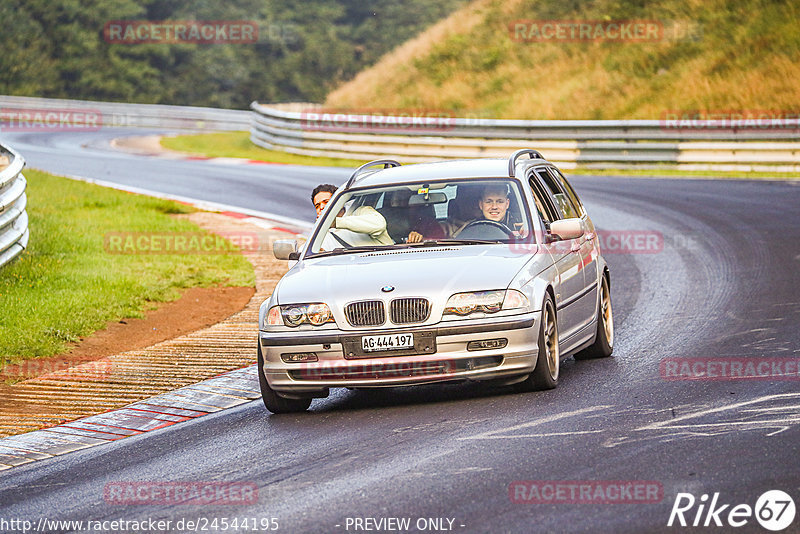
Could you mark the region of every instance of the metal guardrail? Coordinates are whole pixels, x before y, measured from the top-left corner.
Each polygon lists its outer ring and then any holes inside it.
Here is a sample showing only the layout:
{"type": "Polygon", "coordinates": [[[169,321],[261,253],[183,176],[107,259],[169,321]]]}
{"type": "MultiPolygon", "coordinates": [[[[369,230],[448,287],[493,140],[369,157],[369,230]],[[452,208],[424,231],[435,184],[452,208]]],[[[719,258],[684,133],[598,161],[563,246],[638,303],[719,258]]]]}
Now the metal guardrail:
{"type": "Polygon", "coordinates": [[[251,142],[265,148],[303,155],[358,159],[392,158],[407,161],[426,161],[445,158],[504,157],[522,147],[532,147],[543,152],[548,159],[566,168],[678,168],[686,170],[726,170],[800,172],[800,119],[771,120],[746,127],[713,128],[713,123],[683,125],[663,120],[509,120],[443,117],[428,124],[422,119],[415,124],[407,117],[334,113],[313,105],[296,105],[291,109],[252,102],[251,142]]]}
{"type": "Polygon", "coordinates": [[[28,217],[25,210],[27,202],[26,190],[27,182],[21,171],[25,165],[25,161],[20,154],[9,148],[0,145],[0,267],[9,263],[23,252],[27,246],[29,238],[28,217]]]}
{"type": "Polygon", "coordinates": [[[105,127],[129,127],[178,129],[182,130],[245,131],[250,127],[250,112],[242,110],[230,110],[210,108],[148,104],[135,104],[9,96],[0,96],[0,134],[4,131],[13,131],[46,130],[50,128],[98,129],[105,127]],[[67,122],[50,121],[46,115],[47,111],[63,113],[67,122]],[[87,113],[94,113],[90,118],[82,115],[87,113]]]}

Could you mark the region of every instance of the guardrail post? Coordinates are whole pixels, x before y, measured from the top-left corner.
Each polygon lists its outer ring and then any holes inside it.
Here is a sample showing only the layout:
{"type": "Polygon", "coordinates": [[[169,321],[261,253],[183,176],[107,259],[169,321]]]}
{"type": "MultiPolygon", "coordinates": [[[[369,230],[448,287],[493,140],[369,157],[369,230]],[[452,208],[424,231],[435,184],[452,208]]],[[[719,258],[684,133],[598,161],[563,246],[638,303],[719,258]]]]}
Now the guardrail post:
{"type": "Polygon", "coordinates": [[[28,216],[26,210],[27,199],[26,192],[27,182],[21,171],[25,164],[24,158],[12,149],[0,144],[0,268],[7,264],[20,255],[27,246],[29,238],[28,216]]]}

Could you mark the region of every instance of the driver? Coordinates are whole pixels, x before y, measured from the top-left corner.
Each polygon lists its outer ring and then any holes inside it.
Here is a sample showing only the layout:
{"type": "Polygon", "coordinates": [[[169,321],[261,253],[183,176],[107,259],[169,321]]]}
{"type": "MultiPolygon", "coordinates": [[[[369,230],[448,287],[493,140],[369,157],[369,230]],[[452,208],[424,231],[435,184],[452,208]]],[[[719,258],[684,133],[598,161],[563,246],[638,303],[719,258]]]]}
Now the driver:
{"type": "Polygon", "coordinates": [[[511,204],[508,186],[505,184],[499,183],[487,185],[483,190],[481,196],[478,201],[478,206],[482,216],[468,223],[455,233],[454,237],[460,237],[463,231],[475,225],[479,225],[483,221],[490,221],[494,224],[498,225],[511,237],[520,237],[525,233],[520,222],[516,222],[514,216],[509,210],[511,204]]]}
{"type": "Polygon", "coordinates": [[[509,227],[508,209],[510,204],[508,189],[505,184],[493,184],[485,187],[482,195],[478,203],[484,219],[502,223],[509,227]]]}

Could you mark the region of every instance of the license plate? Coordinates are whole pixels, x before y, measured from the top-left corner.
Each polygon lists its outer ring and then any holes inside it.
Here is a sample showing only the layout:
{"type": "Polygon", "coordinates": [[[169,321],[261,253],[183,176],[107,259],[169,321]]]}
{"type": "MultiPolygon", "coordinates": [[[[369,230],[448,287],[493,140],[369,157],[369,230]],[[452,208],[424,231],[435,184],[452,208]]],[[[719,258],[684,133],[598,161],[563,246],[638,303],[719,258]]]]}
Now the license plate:
{"type": "Polygon", "coordinates": [[[362,349],[366,352],[408,349],[414,347],[413,334],[395,334],[391,335],[384,335],[362,336],[362,349]]]}

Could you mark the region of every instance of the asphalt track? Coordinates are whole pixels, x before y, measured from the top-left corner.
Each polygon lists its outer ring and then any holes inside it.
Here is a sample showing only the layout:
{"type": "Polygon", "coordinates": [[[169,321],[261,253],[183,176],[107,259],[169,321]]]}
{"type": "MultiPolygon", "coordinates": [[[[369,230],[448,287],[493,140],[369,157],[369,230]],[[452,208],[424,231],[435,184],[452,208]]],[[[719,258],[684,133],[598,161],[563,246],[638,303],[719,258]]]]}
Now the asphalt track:
{"type": "MultiPolygon", "coordinates": [[[[605,231],[659,232],[664,248],[651,253],[608,253],[617,333],[614,358],[588,362],[564,361],[559,388],[550,392],[521,394],[469,384],[399,388],[369,392],[334,390],[329,398],[316,400],[307,414],[270,416],[258,401],[162,430],[0,472],[0,519],[57,520],[172,520],[207,518],[276,518],[281,532],[356,532],[354,518],[410,518],[413,532],[419,519],[446,518],[442,526],[457,532],[599,532],[730,531],[732,527],[684,528],[666,526],[678,493],[719,495],[719,504],[753,504],[765,490],[784,490],[800,505],[800,389],[798,380],[664,380],[659,367],[664,358],[799,358],[800,354],[800,184],[784,182],[638,179],[581,176],[571,179],[597,226],[605,231]],[[199,504],[112,504],[103,499],[107,484],[131,482],[205,481],[254,483],[258,498],[245,505],[199,504]],[[517,503],[508,496],[515,481],[653,481],[664,489],[656,503],[517,503]]],[[[309,189],[320,181],[343,182],[347,170],[280,166],[227,166],[198,162],[136,157],[109,151],[106,140],[119,133],[105,131],[85,134],[13,134],[3,137],[27,157],[30,166],[311,220],[309,189]]],[[[767,532],[752,518],[736,532],[767,532]]],[[[800,532],[799,517],[785,532],[800,532]]],[[[685,514],[691,524],[698,506],[685,514]]]]}

